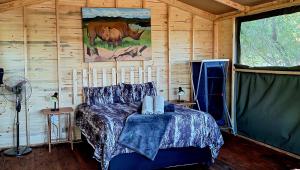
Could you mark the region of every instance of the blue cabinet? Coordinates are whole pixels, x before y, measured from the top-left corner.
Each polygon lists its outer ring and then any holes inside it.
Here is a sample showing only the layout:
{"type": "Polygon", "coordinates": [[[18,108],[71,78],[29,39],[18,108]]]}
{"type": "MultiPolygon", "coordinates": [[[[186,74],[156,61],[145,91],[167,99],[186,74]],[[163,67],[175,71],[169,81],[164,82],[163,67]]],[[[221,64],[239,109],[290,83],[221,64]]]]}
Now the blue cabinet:
{"type": "Polygon", "coordinates": [[[226,84],[229,60],[225,59],[219,60],[210,60],[192,61],[191,64],[192,77],[193,93],[193,98],[197,104],[194,108],[205,112],[210,113],[214,118],[219,126],[225,126],[230,124],[230,118],[227,105],[226,98],[226,84]]]}

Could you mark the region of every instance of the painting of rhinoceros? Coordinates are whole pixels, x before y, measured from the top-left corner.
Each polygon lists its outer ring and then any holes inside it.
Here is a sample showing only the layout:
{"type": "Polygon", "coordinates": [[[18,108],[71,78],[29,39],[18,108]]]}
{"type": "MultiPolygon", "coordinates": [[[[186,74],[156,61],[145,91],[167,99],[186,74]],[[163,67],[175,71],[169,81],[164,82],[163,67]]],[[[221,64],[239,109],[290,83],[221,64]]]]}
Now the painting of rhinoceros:
{"type": "Polygon", "coordinates": [[[152,56],[151,47],[151,16],[150,9],[142,9],[120,8],[82,8],[83,26],[83,36],[84,54],[85,62],[131,60],[151,60],[152,56]]]}

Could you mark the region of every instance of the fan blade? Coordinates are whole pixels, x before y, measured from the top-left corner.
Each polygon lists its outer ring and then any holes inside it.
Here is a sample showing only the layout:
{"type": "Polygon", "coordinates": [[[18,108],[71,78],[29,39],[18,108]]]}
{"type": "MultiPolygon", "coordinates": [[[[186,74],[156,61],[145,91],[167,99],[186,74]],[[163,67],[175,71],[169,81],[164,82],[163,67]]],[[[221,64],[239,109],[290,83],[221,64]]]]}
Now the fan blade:
{"type": "Polygon", "coordinates": [[[5,89],[13,93],[21,93],[21,91],[22,91],[24,86],[23,86],[26,82],[26,80],[23,80],[21,81],[14,86],[13,87],[6,85],[5,84],[5,89]]]}
{"type": "Polygon", "coordinates": [[[24,80],[20,82],[16,85],[15,86],[15,87],[19,87],[23,86],[26,82],[26,80],[24,80]]]}
{"type": "Polygon", "coordinates": [[[31,95],[32,91],[30,83],[26,78],[19,76],[11,76],[13,77],[9,77],[4,80],[4,84],[2,90],[0,90],[0,94],[3,94],[4,98],[9,101],[14,102],[16,102],[16,100],[23,101],[25,101],[29,99],[31,95]],[[15,96],[16,95],[18,96],[15,96]]]}
{"type": "Polygon", "coordinates": [[[14,88],[7,85],[5,85],[5,88],[6,90],[14,93],[14,88]]]}

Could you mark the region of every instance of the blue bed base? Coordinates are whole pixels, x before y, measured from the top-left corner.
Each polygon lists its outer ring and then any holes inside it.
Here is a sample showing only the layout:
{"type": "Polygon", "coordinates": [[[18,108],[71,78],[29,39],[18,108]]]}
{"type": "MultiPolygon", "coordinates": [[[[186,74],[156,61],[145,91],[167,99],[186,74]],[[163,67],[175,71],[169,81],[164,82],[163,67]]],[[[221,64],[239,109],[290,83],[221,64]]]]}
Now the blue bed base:
{"type": "MultiPolygon", "coordinates": [[[[121,154],[115,157],[110,161],[109,170],[148,170],[159,169],[174,166],[193,164],[201,164],[205,166],[211,166],[211,154],[209,148],[205,148],[201,149],[201,148],[190,147],[188,148],[179,148],[163,149],[159,150],[157,155],[153,161],[137,153],[121,154]]],[[[99,166],[99,170],[102,168],[99,166]]]]}
{"type": "MultiPolygon", "coordinates": [[[[202,148],[190,147],[185,148],[180,148],[160,149],[157,154],[153,161],[135,152],[131,153],[121,154],[114,157],[110,162],[109,166],[109,170],[147,170],[160,169],[168,167],[192,164],[200,164],[209,167],[212,163],[212,159],[210,150],[208,147],[202,148]]],[[[83,142],[88,143],[84,135],[80,135],[83,142]]],[[[101,170],[101,164],[102,163],[98,162],[98,169],[101,170]]],[[[94,151],[91,146],[89,150],[94,151]]]]}

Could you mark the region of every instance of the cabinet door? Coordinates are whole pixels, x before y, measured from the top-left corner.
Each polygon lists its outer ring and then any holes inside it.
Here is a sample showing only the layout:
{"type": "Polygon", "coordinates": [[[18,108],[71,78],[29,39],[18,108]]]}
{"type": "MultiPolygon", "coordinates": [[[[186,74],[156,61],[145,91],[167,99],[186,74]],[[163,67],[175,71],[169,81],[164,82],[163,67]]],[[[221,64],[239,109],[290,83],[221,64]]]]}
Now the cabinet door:
{"type": "Polygon", "coordinates": [[[207,93],[208,99],[208,113],[209,113],[214,117],[216,121],[221,123],[223,119],[223,115],[225,114],[225,109],[223,97],[224,97],[224,88],[226,85],[224,79],[226,77],[222,74],[224,73],[222,65],[212,65],[211,67],[207,67],[207,89],[208,95],[207,93]]]}

